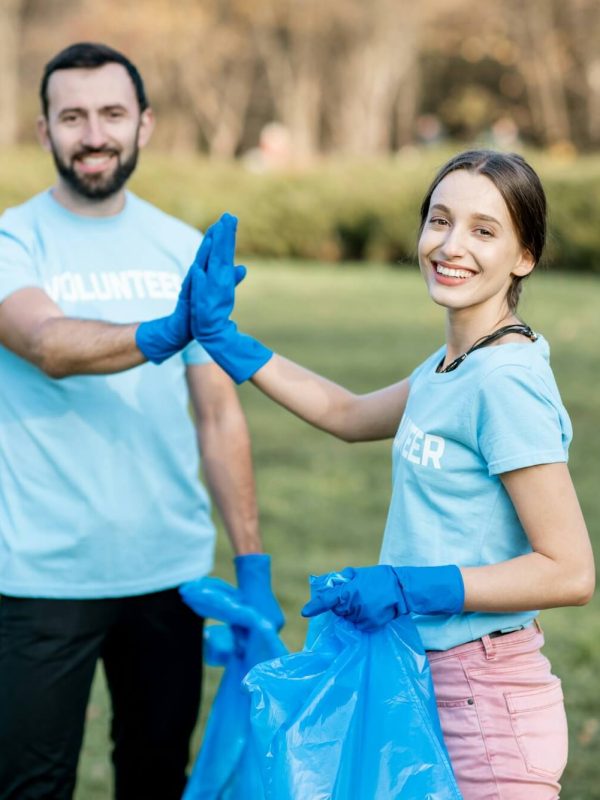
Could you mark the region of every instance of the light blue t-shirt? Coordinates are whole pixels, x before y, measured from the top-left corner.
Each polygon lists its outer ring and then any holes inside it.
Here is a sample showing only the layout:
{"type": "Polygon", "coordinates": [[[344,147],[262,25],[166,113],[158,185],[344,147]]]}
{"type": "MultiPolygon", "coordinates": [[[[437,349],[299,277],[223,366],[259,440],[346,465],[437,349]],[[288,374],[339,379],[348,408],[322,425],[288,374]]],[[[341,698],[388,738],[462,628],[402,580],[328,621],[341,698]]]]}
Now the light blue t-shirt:
{"type": "MultiPolygon", "coordinates": [[[[159,366],[146,364],[119,374],[51,379],[30,363],[0,346],[0,594],[57,598],[116,597],[158,591],[206,574],[212,567],[214,536],[208,496],[198,479],[199,457],[195,430],[189,415],[185,366],[211,361],[196,343],[159,366]]],[[[183,277],[201,240],[198,232],[129,193],[123,211],[116,216],[96,218],[72,214],[45,192],[16,208],[8,209],[0,219],[0,302],[17,289],[30,286],[42,287],[67,316],[128,323],[167,315],[173,310],[183,277]]]]}
{"type": "MultiPolygon", "coordinates": [[[[442,347],[412,373],[407,406],[393,444],[393,490],[379,563],[414,566],[454,564],[470,567],[493,564],[531,552],[531,545],[499,476],[505,472],[534,465],[566,461],[572,430],[549,364],[549,347],[541,335],[536,342],[508,343],[475,351],[452,373],[434,372],[445,351],[442,347]]],[[[491,613],[469,612],[458,615],[414,615],[425,649],[445,650],[492,632],[531,624],[537,611],[517,613],[491,613]]]]}

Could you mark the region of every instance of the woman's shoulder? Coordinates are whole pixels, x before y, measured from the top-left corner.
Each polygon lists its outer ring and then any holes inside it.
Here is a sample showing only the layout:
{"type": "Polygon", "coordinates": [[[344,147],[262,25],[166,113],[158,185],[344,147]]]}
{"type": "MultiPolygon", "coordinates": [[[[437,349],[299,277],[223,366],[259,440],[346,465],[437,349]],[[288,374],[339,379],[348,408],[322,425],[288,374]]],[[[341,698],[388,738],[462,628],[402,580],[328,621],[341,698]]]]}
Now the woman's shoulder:
{"type": "Polygon", "coordinates": [[[479,363],[481,379],[485,379],[493,373],[499,371],[509,374],[512,370],[519,371],[526,369],[533,374],[546,375],[552,375],[552,370],[550,364],[550,348],[548,342],[541,334],[537,333],[535,341],[519,339],[511,341],[477,351],[482,354],[479,363]]]}
{"type": "Polygon", "coordinates": [[[518,409],[519,405],[534,397],[541,402],[562,410],[563,406],[558,387],[550,363],[550,350],[547,340],[539,333],[536,341],[531,343],[511,344],[490,348],[489,356],[481,364],[474,397],[480,401],[496,403],[500,397],[506,403],[518,409]]]}

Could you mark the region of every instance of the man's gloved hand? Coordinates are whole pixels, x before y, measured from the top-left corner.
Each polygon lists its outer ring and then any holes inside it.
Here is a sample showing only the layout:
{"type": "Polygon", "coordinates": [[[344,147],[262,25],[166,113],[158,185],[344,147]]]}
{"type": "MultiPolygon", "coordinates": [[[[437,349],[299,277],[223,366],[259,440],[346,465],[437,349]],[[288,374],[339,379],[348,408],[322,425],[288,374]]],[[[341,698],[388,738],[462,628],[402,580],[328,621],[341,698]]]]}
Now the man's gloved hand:
{"type": "Polygon", "coordinates": [[[180,351],[193,339],[190,320],[190,306],[193,271],[204,269],[210,253],[212,244],[212,233],[209,229],[203,238],[194,260],[182,284],[176,307],[172,313],[168,316],[144,322],[139,325],[135,337],[137,347],[149,361],[158,364],[180,351]]]}
{"type": "Polygon", "coordinates": [[[400,615],[412,612],[420,614],[456,614],[464,610],[464,585],[460,569],[455,565],[432,567],[393,567],[386,564],[368,567],[347,568],[337,575],[333,574],[330,581],[323,581],[313,597],[302,609],[302,616],[311,617],[329,610],[353,622],[359,629],[367,631],[381,627],[400,615]]]}
{"type": "Polygon", "coordinates": [[[276,631],[281,630],[285,621],[284,616],[271,588],[271,572],[270,568],[271,560],[270,556],[266,554],[248,554],[235,557],[234,562],[238,586],[244,601],[257,611],[273,625],[276,631]]]}
{"type": "Polygon", "coordinates": [[[271,358],[273,352],[254,339],[238,331],[236,325],[229,317],[233,310],[235,298],[235,286],[245,277],[245,266],[234,267],[235,239],[238,218],[225,213],[209,230],[212,235],[212,245],[207,259],[201,269],[195,270],[192,276],[191,297],[191,325],[192,335],[206,350],[220,367],[239,384],[248,379],[271,358]]]}

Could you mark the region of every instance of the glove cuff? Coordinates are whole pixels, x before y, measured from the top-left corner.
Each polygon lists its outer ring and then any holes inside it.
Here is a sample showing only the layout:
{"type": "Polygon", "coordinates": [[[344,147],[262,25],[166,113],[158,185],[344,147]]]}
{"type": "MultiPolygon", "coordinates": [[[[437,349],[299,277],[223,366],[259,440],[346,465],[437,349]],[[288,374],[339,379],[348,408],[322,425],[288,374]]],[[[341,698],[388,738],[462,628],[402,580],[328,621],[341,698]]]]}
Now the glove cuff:
{"type": "Polygon", "coordinates": [[[464,607],[464,583],[460,569],[455,564],[435,567],[399,567],[394,569],[409,611],[420,614],[457,614],[462,612],[464,607]]]}
{"type": "Polygon", "coordinates": [[[148,360],[155,364],[159,364],[174,355],[186,346],[191,338],[186,342],[177,341],[169,336],[169,316],[140,323],[135,334],[136,346],[148,360]]]}
{"type": "Polygon", "coordinates": [[[221,330],[211,335],[198,337],[199,342],[214,360],[236,383],[240,384],[249,379],[272,357],[273,351],[251,337],[238,331],[236,324],[229,320],[227,325],[221,330]]]}
{"type": "Polygon", "coordinates": [[[250,583],[258,583],[264,581],[270,582],[271,570],[271,556],[263,553],[249,554],[236,556],[233,560],[235,568],[238,586],[242,589],[250,583]]]}

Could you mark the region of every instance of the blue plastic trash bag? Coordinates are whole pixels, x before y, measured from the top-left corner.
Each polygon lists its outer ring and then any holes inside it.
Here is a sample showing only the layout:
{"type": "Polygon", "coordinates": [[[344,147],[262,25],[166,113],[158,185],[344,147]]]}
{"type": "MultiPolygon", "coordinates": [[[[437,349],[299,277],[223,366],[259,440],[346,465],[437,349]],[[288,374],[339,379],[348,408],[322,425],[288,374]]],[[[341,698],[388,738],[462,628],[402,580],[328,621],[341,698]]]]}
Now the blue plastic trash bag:
{"type": "Polygon", "coordinates": [[[182,585],[180,592],[185,602],[199,615],[228,623],[224,625],[206,625],[204,640],[204,657],[207,664],[226,667],[211,709],[202,744],[184,793],[182,800],[265,800],[261,777],[250,734],[250,698],[242,686],[242,680],[250,668],[262,660],[275,658],[287,652],[272,625],[252,608],[243,604],[238,590],[221,580],[214,578],[205,578],[182,585]]]}
{"type": "Polygon", "coordinates": [[[252,730],[262,770],[265,800],[460,800],[461,796],[454,777],[441,732],[428,662],[418,633],[410,617],[402,616],[374,632],[362,633],[352,623],[329,612],[312,619],[304,651],[257,665],[243,680],[252,697],[252,730]]]}

